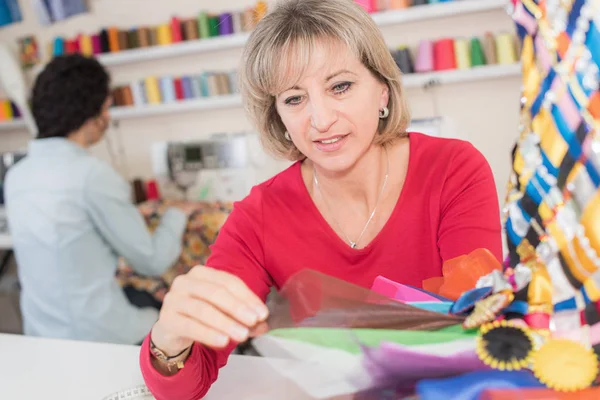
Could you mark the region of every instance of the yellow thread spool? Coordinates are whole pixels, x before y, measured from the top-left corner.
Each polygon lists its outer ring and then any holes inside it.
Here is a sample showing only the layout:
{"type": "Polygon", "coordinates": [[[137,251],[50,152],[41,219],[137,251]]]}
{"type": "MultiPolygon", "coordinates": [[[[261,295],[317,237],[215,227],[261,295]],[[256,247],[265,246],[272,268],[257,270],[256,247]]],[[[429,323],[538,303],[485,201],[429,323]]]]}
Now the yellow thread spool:
{"type": "Polygon", "coordinates": [[[80,49],[81,54],[90,57],[88,56],[93,56],[93,47],[92,43],[91,36],[83,34],[82,34],[79,39],[79,43],[80,49]]]}
{"type": "Polygon", "coordinates": [[[454,40],[454,46],[456,61],[457,69],[469,69],[471,66],[470,58],[469,42],[465,39],[461,39],[454,40]]]}
{"type": "Polygon", "coordinates": [[[161,101],[161,96],[158,79],[155,77],[148,77],[145,79],[146,93],[147,99],[149,104],[160,104],[162,100],[161,101]]]}
{"type": "Polygon", "coordinates": [[[513,37],[510,33],[502,33],[497,36],[496,40],[497,60],[498,64],[514,64],[517,60],[515,47],[513,37]]]}
{"type": "Polygon", "coordinates": [[[167,45],[172,43],[172,35],[171,26],[168,24],[163,24],[158,27],[158,44],[161,45],[167,45]]]}

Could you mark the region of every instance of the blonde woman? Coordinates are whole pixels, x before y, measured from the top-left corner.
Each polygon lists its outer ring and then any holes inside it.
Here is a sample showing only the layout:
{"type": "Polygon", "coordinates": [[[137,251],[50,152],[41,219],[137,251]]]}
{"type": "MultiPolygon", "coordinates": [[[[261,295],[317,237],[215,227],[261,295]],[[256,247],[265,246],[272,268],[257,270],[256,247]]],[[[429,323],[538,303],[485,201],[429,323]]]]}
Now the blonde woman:
{"type": "Polygon", "coordinates": [[[271,286],[281,287],[292,274],[308,267],[368,288],[378,274],[409,285],[421,286],[422,280],[441,275],[443,261],[484,247],[501,259],[501,233],[499,207],[492,174],[484,157],[469,143],[406,132],[410,120],[401,83],[401,75],[380,33],[370,16],[351,0],[286,0],[260,22],[247,43],[241,69],[242,89],[248,113],[261,134],[267,149],[298,162],[268,181],[254,188],[247,198],[237,204],[218,237],[206,266],[199,266],[175,281],[164,302],[160,317],[141,349],[141,367],[147,384],[157,399],[196,399],[205,395],[235,345],[249,338],[249,329],[268,316],[264,302],[271,286]]]}

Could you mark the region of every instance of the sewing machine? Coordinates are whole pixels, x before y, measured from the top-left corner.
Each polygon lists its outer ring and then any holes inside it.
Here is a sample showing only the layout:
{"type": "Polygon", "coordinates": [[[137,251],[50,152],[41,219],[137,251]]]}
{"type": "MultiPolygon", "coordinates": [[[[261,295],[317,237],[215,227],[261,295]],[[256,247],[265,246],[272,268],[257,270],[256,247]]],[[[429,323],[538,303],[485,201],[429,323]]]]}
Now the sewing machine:
{"type": "Polygon", "coordinates": [[[204,140],[180,142],[163,142],[155,143],[152,148],[153,172],[157,179],[161,180],[164,187],[166,182],[173,184],[183,191],[187,200],[192,201],[233,201],[240,200],[247,195],[252,187],[280,171],[282,167],[267,156],[260,146],[257,135],[253,133],[243,132],[242,133],[216,134],[204,140]]]}

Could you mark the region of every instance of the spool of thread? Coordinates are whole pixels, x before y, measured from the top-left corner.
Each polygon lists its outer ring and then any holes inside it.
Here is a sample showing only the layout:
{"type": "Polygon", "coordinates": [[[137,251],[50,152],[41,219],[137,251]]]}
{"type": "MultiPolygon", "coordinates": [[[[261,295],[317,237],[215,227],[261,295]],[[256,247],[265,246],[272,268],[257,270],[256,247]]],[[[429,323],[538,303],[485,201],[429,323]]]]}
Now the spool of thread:
{"type": "Polygon", "coordinates": [[[473,67],[477,66],[486,65],[486,59],[484,54],[482,48],[481,44],[478,38],[471,38],[471,64],[473,67]]]}
{"type": "Polygon", "coordinates": [[[180,19],[176,17],[172,17],[171,22],[171,38],[173,43],[181,42],[183,40],[182,35],[182,28],[180,19]]]}
{"type": "Polygon", "coordinates": [[[494,36],[491,33],[487,32],[484,37],[484,50],[485,60],[488,65],[497,63],[496,54],[496,45],[494,36]]]}
{"type": "Polygon", "coordinates": [[[418,45],[417,54],[414,67],[416,72],[428,72],[433,71],[434,67],[434,62],[433,43],[428,40],[421,40],[418,45]]]}
{"type": "Polygon", "coordinates": [[[119,45],[119,31],[116,27],[112,27],[108,29],[108,31],[109,51],[112,52],[117,52],[120,50],[119,45]]]}
{"type": "Polygon", "coordinates": [[[138,30],[133,29],[129,31],[128,32],[128,41],[129,49],[134,49],[140,47],[139,44],[139,37],[137,31],[138,30]]]}
{"type": "Polygon", "coordinates": [[[142,27],[137,30],[138,42],[139,47],[143,48],[146,47],[150,46],[150,31],[147,27],[142,27]]]}
{"type": "MultiPolygon", "coordinates": [[[[262,20],[266,15],[268,11],[268,7],[266,2],[264,1],[258,1],[256,4],[254,15],[254,20],[255,24],[256,24],[262,20]]],[[[373,1],[375,0],[370,0],[373,1]]]]}
{"type": "Polygon", "coordinates": [[[74,54],[78,52],[77,49],[76,43],[78,43],[77,39],[73,39],[75,40],[68,40],[66,41],[65,50],[67,54],[74,54]]]}
{"type": "Polygon", "coordinates": [[[65,43],[63,38],[59,37],[58,37],[54,39],[53,56],[59,56],[65,53],[65,43]]]}
{"type": "Polygon", "coordinates": [[[181,79],[183,90],[183,96],[185,100],[192,99],[194,98],[194,96],[192,84],[192,80],[191,78],[186,76],[181,79]]]}
{"type": "Polygon", "coordinates": [[[513,37],[510,33],[503,33],[496,36],[497,60],[498,64],[511,64],[515,63],[517,59],[515,47],[513,37]]]}
{"type": "Polygon", "coordinates": [[[210,73],[207,80],[208,82],[208,90],[209,96],[214,96],[219,95],[219,91],[218,82],[216,75],[212,73],[210,73]]]}
{"type": "Polygon", "coordinates": [[[398,66],[403,74],[407,74],[414,73],[414,67],[412,57],[408,48],[402,48],[394,52],[394,58],[398,66]]]}
{"type": "Polygon", "coordinates": [[[79,39],[79,46],[81,54],[85,56],[93,56],[94,52],[92,40],[91,36],[83,34],[82,34],[79,39]]]}
{"type": "Polygon", "coordinates": [[[390,0],[390,8],[393,9],[403,9],[407,8],[411,6],[411,0],[390,0]]]}
{"type": "Polygon", "coordinates": [[[209,17],[208,16],[206,12],[202,12],[199,14],[198,21],[199,37],[202,38],[206,38],[210,37],[209,17]]]}
{"type": "Polygon", "coordinates": [[[209,77],[209,73],[205,72],[200,75],[199,74],[198,81],[200,86],[201,92],[201,96],[204,97],[209,97],[210,95],[209,82],[208,84],[209,77]]]}
{"type": "Polygon", "coordinates": [[[130,48],[128,41],[128,31],[120,30],[119,29],[118,35],[119,45],[119,49],[122,50],[126,50],[130,48]]]}
{"type": "Polygon", "coordinates": [[[198,98],[202,97],[202,94],[200,84],[198,77],[199,76],[190,76],[189,78],[192,90],[192,97],[194,98],[198,98]]]}
{"type": "Polygon", "coordinates": [[[233,25],[232,14],[230,13],[224,13],[219,16],[219,35],[228,35],[233,33],[234,32],[233,25]]]}
{"type": "Polygon", "coordinates": [[[245,10],[243,14],[242,15],[242,27],[244,32],[248,32],[253,30],[254,29],[256,25],[255,16],[255,10],[251,8],[246,10],[245,10]]]}
{"type": "Polygon", "coordinates": [[[163,24],[158,27],[158,45],[168,45],[172,43],[171,30],[171,26],[168,24],[163,24]]]}
{"type": "Polygon", "coordinates": [[[199,37],[198,24],[197,20],[193,19],[192,20],[188,20],[184,22],[184,30],[185,40],[197,40],[199,37]]]}
{"type": "Polygon", "coordinates": [[[446,38],[438,40],[434,44],[434,67],[436,71],[447,70],[451,70],[456,68],[455,56],[454,49],[454,40],[450,38],[446,38]]]}
{"type": "Polygon", "coordinates": [[[158,80],[156,77],[150,77],[145,78],[146,95],[149,104],[161,104],[161,93],[158,80]]]}
{"type": "Polygon", "coordinates": [[[183,87],[181,78],[175,78],[174,80],[175,96],[178,101],[182,100],[185,98],[184,95],[183,87]]]}
{"type": "Polygon", "coordinates": [[[234,33],[239,33],[243,31],[242,24],[242,12],[236,12],[232,14],[232,19],[233,29],[234,33]]]}
{"type": "Polygon", "coordinates": [[[134,104],[137,106],[143,105],[147,103],[143,89],[142,84],[138,81],[130,83],[130,88],[132,93],[133,99],[134,104]]]}
{"type": "Polygon", "coordinates": [[[158,27],[153,27],[149,29],[149,40],[150,46],[156,46],[159,44],[158,33],[158,27]]]}
{"type": "Polygon", "coordinates": [[[376,11],[375,2],[374,0],[355,0],[355,2],[359,4],[361,6],[369,13],[376,11]]]}
{"type": "Polygon", "coordinates": [[[427,0],[413,0],[412,5],[415,6],[424,5],[428,4],[427,0]]]}
{"type": "Polygon", "coordinates": [[[122,92],[123,100],[123,105],[127,106],[131,106],[135,104],[134,101],[133,94],[130,86],[125,86],[121,88],[122,92]]]}
{"type": "Polygon", "coordinates": [[[162,95],[162,103],[174,103],[177,99],[175,91],[174,81],[172,77],[168,76],[160,78],[160,84],[162,95]]]}
{"type": "Polygon", "coordinates": [[[100,33],[101,53],[106,53],[110,52],[110,44],[108,30],[104,29],[102,29],[100,33]]]}
{"type": "Polygon", "coordinates": [[[456,60],[456,68],[462,70],[469,69],[471,66],[470,50],[470,46],[469,42],[465,39],[459,38],[461,39],[455,39],[454,44],[454,49],[456,60]]]}
{"type": "Polygon", "coordinates": [[[229,79],[227,74],[223,73],[219,73],[217,76],[219,89],[219,93],[220,95],[224,95],[231,94],[232,92],[229,82],[229,79]]]}
{"type": "Polygon", "coordinates": [[[217,16],[211,15],[208,17],[209,29],[209,36],[211,37],[215,37],[219,36],[219,17],[217,16]]]}

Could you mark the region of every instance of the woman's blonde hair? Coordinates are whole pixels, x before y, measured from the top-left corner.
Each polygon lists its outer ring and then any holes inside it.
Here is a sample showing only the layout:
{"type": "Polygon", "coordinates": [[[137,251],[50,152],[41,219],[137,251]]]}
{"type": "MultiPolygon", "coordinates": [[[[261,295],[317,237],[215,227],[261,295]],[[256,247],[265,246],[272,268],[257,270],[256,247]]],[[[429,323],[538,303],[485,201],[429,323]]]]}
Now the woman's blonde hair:
{"type": "Polygon", "coordinates": [[[252,33],[245,47],[240,73],[240,86],[247,114],[260,133],[263,145],[275,155],[294,160],[304,159],[304,155],[285,137],[286,129],[276,110],[275,96],[296,83],[309,64],[311,52],[317,42],[328,39],[346,44],[372,74],[389,87],[389,117],[380,120],[378,133],[373,141],[378,144],[385,144],[405,135],[410,119],[409,111],[402,92],[401,73],[388,48],[378,27],[366,11],[352,0],[281,0],[274,10],[265,16],[252,33]]]}

